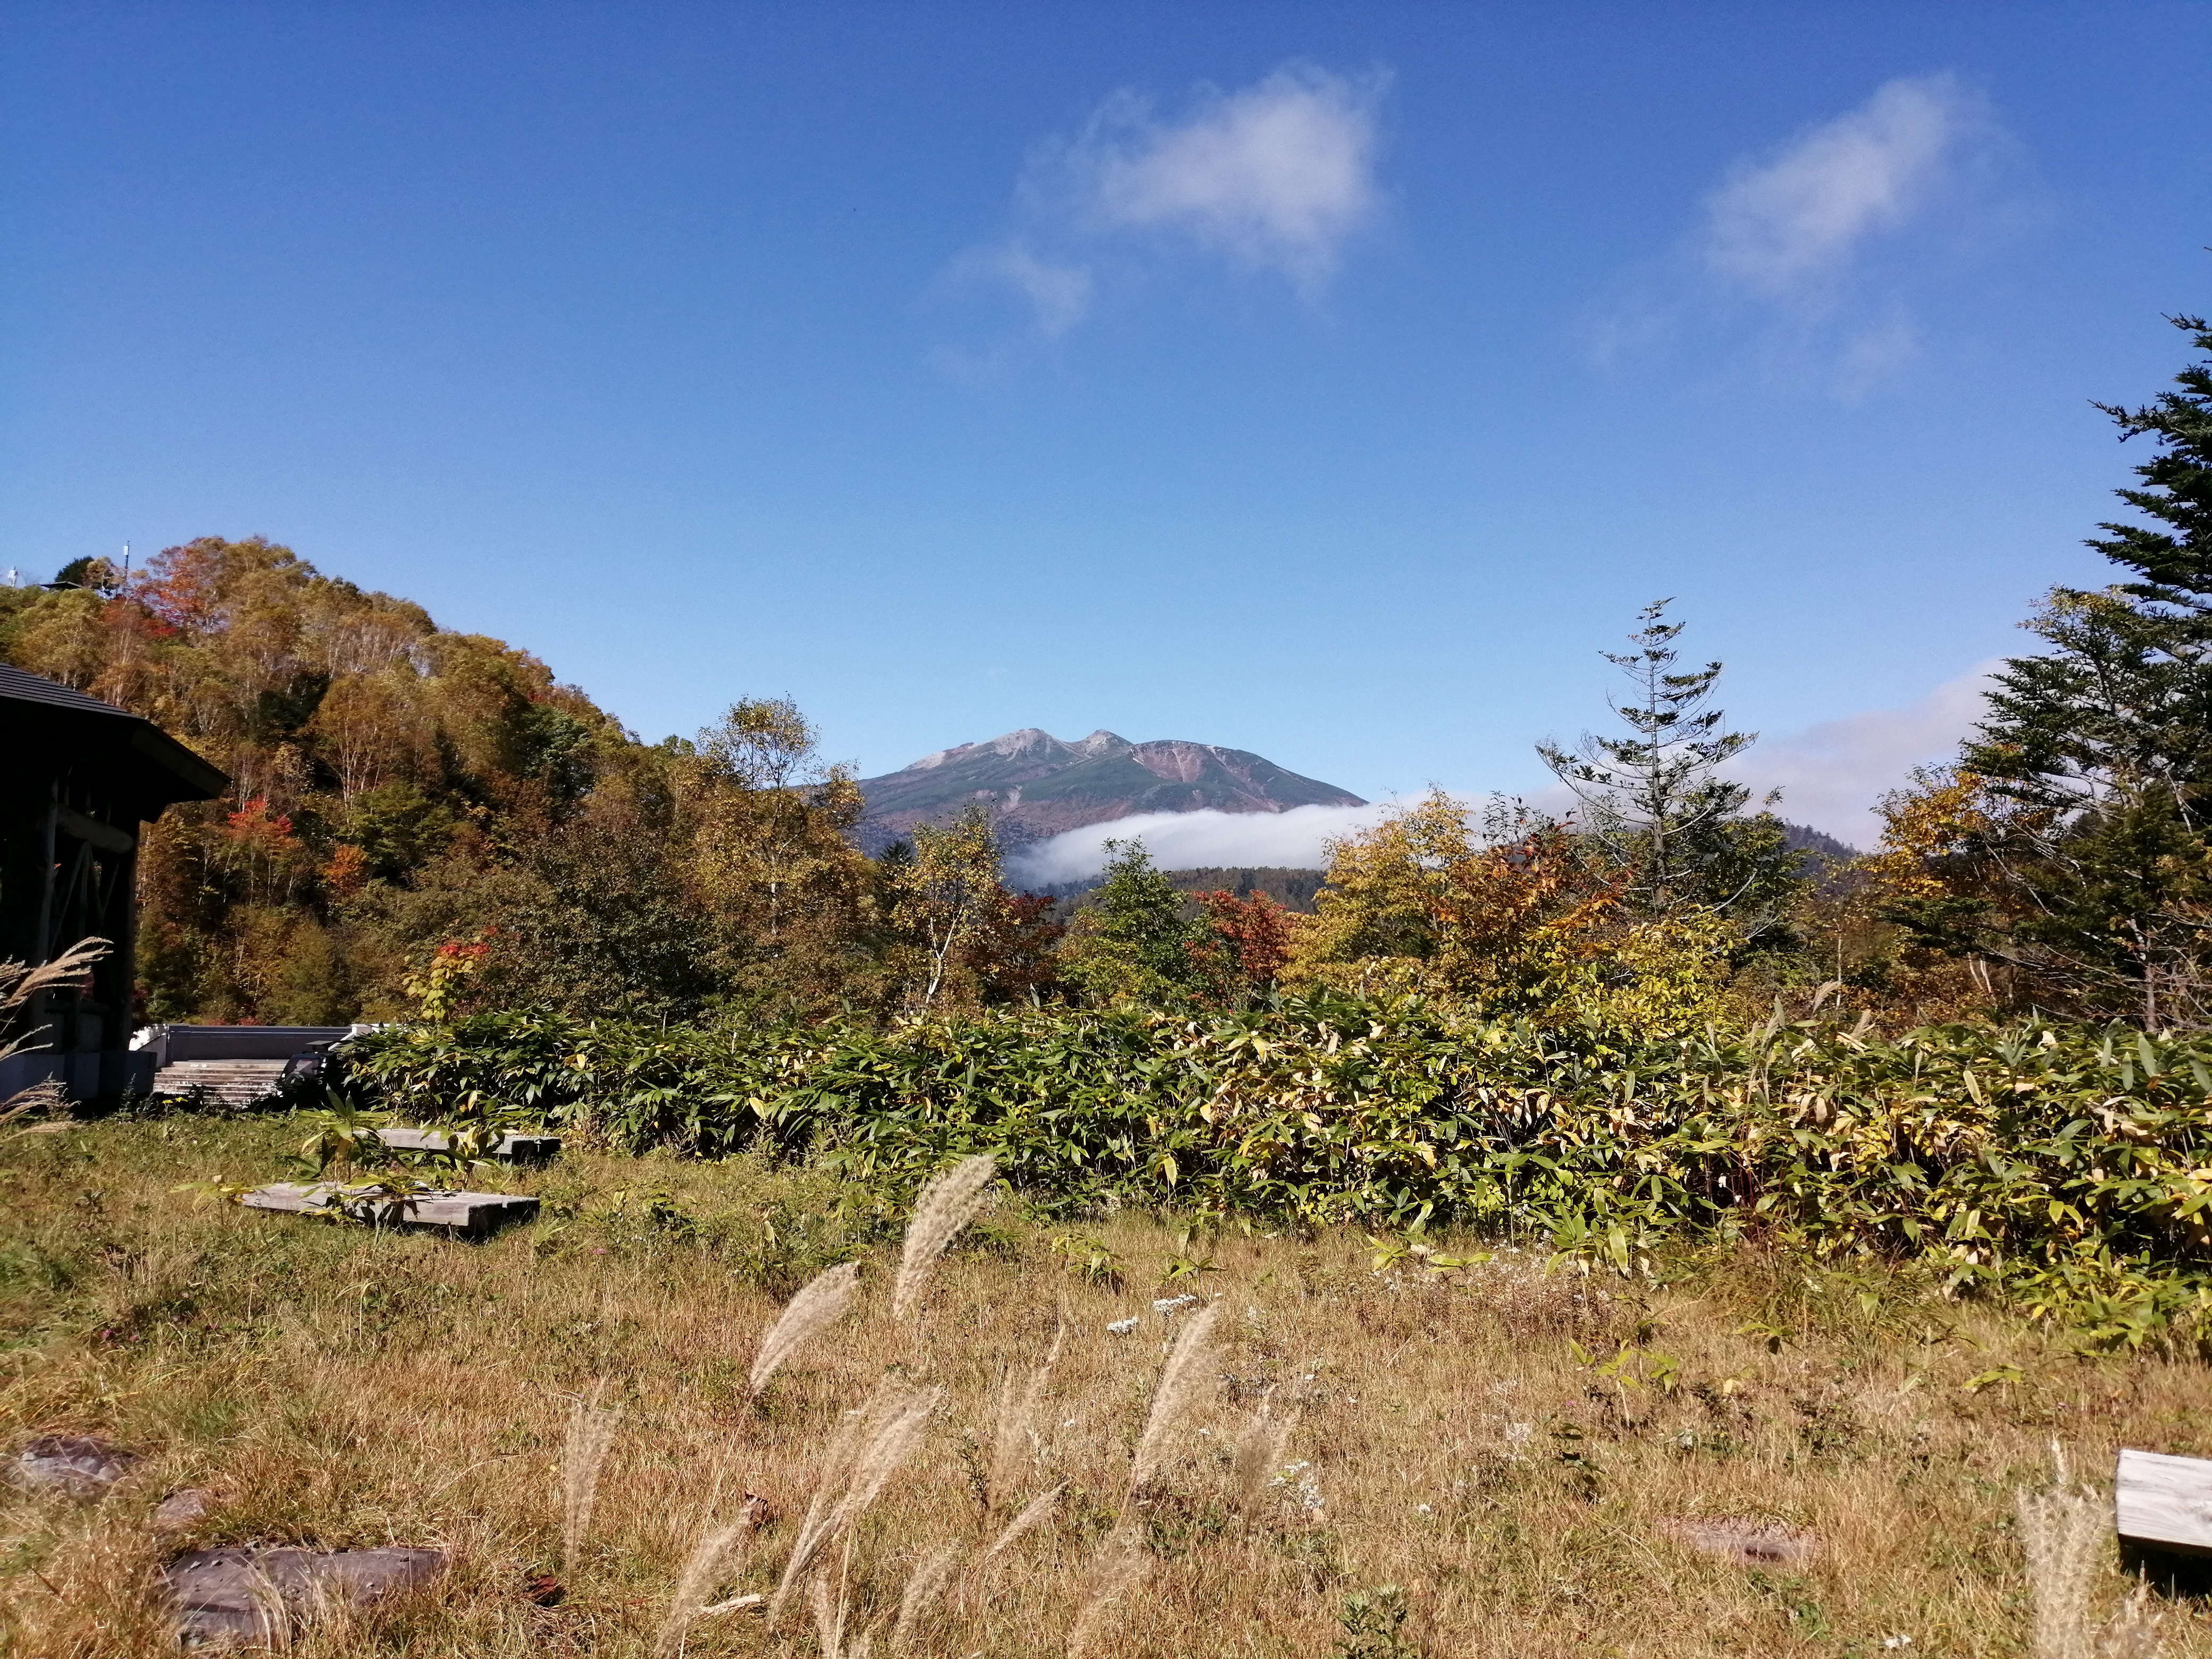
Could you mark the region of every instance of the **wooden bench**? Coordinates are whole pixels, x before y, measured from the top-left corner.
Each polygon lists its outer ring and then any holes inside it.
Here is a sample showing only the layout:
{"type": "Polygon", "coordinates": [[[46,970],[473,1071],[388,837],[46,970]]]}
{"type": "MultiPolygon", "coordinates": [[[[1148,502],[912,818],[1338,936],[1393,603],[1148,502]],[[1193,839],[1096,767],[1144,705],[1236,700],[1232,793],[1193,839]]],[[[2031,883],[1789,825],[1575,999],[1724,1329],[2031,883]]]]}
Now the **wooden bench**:
{"type": "Polygon", "coordinates": [[[458,1237],[483,1237],[509,1221],[532,1218],[539,1206],[538,1198],[469,1191],[429,1191],[405,1198],[364,1197],[343,1200],[343,1184],[328,1182],[310,1183],[277,1182],[254,1188],[239,1200],[246,1207],[292,1213],[337,1213],[376,1225],[408,1224],[443,1228],[458,1237]]]}

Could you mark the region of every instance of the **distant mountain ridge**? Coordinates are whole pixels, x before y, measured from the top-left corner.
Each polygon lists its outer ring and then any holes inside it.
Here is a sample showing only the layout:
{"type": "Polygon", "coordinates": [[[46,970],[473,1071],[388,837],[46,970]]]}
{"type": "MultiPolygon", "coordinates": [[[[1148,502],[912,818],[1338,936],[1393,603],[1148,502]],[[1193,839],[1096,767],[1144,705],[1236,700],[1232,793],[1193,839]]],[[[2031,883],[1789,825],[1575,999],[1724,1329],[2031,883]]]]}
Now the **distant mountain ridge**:
{"type": "Polygon", "coordinates": [[[1346,790],[1294,773],[1249,751],[1176,739],[1133,743],[1103,729],[1072,744],[1036,728],[1024,728],[988,741],[959,745],[924,757],[899,771],[860,781],[868,804],[861,828],[864,840],[880,846],[923,823],[943,823],[972,803],[987,808],[1005,839],[1018,843],[1138,813],[1194,811],[1275,812],[1308,805],[1358,806],[1368,803],[1346,790]]]}

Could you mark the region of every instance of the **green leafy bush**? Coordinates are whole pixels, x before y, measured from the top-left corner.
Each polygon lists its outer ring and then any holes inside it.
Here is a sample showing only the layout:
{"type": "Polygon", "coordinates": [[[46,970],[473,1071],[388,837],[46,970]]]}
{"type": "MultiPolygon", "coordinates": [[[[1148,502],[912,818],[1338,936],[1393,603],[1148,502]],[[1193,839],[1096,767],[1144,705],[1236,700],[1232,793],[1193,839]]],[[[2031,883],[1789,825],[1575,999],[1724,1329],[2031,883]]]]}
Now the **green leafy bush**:
{"type": "Polygon", "coordinates": [[[1319,1000],[1203,1018],[1132,1012],[1020,1011],[908,1025],[665,1030],[510,1012],[356,1042],[349,1071],[357,1090],[418,1121],[553,1121],[633,1150],[815,1152],[834,1170],[880,1188],[908,1188],[957,1154],[992,1152],[1008,1181],[1044,1212],[1070,1213],[1116,1202],[1311,1225],[1346,1224],[1402,1234],[1447,1224],[1541,1238],[1583,1261],[1639,1272],[1672,1244],[1749,1237],[1829,1257],[1917,1263],[1948,1293],[2001,1288],[2112,1343],[2212,1327],[2212,1039],[2049,1024],[1934,1027],[1886,1040],[1826,1023],[1782,1024],[1624,1051],[1596,1038],[1468,1018],[1432,1002],[1319,1000]]]}

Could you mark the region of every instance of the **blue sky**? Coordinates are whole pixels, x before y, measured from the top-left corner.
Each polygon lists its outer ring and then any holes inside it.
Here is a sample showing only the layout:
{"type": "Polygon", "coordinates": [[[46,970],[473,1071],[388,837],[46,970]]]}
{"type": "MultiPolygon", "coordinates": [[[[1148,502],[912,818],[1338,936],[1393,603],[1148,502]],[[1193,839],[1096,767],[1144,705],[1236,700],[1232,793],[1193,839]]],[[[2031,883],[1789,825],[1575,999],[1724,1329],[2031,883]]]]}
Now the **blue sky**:
{"type": "Polygon", "coordinates": [[[865,772],[1018,726],[1222,742],[1368,794],[1537,783],[1529,744],[1597,720],[1613,645],[1646,599],[1672,594],[1797,815],[1851,830],[1863,799],[1972,715],[1972,681],[2050,583],[2103,580],[2081,546],[2131,459],[2087,401],[2152,396],[2185,355],[2161,313],[2212,310],[2212,11],[2203,6],[476,6],[253,8],[0,5],[0,562],[41,576],[79,554],[261,532],[337,574],[534,651],[647,738],[696,728],[738,695],[790,693],[865,772]]]}

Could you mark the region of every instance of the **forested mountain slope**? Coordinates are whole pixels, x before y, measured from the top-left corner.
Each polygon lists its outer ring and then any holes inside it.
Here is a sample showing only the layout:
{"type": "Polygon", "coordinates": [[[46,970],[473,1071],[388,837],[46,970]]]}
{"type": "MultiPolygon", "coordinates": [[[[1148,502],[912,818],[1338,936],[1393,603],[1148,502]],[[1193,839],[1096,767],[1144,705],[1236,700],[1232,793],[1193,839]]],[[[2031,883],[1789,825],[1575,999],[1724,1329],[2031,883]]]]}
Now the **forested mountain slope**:
{"type": "Polygon", "coordinates": [[[588,791],[605,757],[629,745],[617,723],[533,658],[494,640],[439,629],[420,606],[325,576],[283,546],[207,538],[163,552],[124,590],[99,562],[65,572],[84,586],[0,590],[0,657],[147,716],[229,773],[235,787],[230,799],[171,811],[149,836],[143,867],[141,958],[148,1015],[320,1021],[393,1012],[408,949],[473,906],[432,903],[446,915],[412,915],[399,896],[454,884],[459,868],[528,822],[555,818],[588,791]]]}
{"type": "Polygon", "coordinates": [[[651,1014],[710,999],[866,999],[891,948],[872,934],[871,866],[846,841],[859,798],[812,763],[810,731],[788,705],[758,704],[705,742],[644,744],[532,656],[492,639],[439,629],[420,606],[323,574],[288,549],[263,541],[205,538],[166,550],[124,586],[103,561],[79,562],[64,586],[0,589],[0,659],[146,714],[232,775],[228,799],[172,810],[149,833],[142,866],[143,1017],[311,1024],[404,1013],[430,983],[470,977],[483,993],[581,1009],[651,1014]]]}

